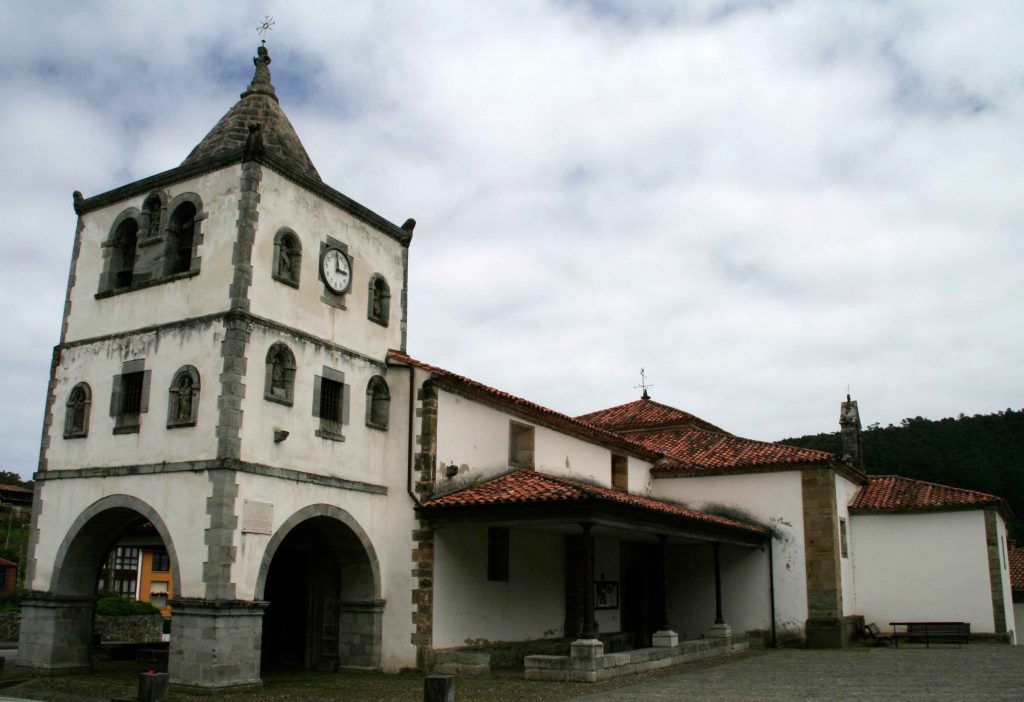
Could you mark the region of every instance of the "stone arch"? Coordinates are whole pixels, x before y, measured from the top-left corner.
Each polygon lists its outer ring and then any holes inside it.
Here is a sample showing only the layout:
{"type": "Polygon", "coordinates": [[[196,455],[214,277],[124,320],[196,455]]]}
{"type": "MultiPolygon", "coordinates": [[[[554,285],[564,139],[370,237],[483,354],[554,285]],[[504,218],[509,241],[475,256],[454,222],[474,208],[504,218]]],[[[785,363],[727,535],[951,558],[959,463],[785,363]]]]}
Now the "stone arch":
{"type": "Polygon", "coordinates": [[[390,314],[390,287],[382,275],[374,273],[369,282],[367,318],[383,326],[388,326],[390,314]]]}
{"type": "Polygon", "coordinates": [[[319,669],[334,668],[340,665],[375,667],[380,666],[384,601],[380,598],[381,588],[380,566],[376,552],[365,531],[349,513],[338,507],[321,503],[308,506],[291,515],[274,534],[267,545],[256,580],[255,597],[268,603],[263,622],[262,664],[296,666],[319,669]]]}
{"type": "Polygon", "coordinates": [[[202,240],[201,223],[205,216],[201,198],[197,194],[189,192],[176,196],[165,209],[170,213],[167,219],[164,258],[164,275],[173,275],[190,272],[197,272],[199,268],[198,247],[202,240]]]}
{"type": "Polygon", "coordinates": [[[99,293],[130,287],[134,279],[137,265],[138,242],[141,232],[140,226],[141,212],[135,207],[124,210],[117,216],[110,227],[108,237],[102,245],[103,269],[99,286],[99,293]]]}
{"type": "Polygon", "coordinates": [[[315,517],[328,517],[336,520],[350,529],[365,551],[372,575],[373,583],[372,597],[380,599],[381,587],[379,562],[373,545],[365,531],[349,513],[338,507],[322,503],[318,503],[299,510],[282,523],[270,540],[265,550],[257,578],[254,599],[259,600],[263,598],[267,575],[274,556],[281,544],[290,532],[300,524],[315,517]]]}
{"type": "Polygon", "coordinates": [[[154,508],[138,498],[122,493],[101,498],[85,509],[72,524],[58,550],[48,590],[53,594],[80,596],[94,594],[99,567],[121,533],[141,516],[153,525],[163,542],[169,556],[173,581],[179,594],[182,581],[174,543],[165,522],[154,508]]]}

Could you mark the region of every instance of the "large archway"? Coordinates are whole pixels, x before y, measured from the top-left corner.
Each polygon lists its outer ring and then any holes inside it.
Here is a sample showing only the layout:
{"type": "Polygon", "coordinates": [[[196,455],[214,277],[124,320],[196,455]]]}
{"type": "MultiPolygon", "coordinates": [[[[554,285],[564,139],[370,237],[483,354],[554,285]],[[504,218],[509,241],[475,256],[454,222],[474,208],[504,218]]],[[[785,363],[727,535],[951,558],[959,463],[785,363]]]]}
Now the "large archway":
{"type": "Polygon", "coordinates": [[[257,581],[257,597],[269,603],[263,618],[262,663],[264,671],[282,666],[315,669],[332,669],[341,666],[380,667],[381,617],[384,603],[380,598],[380,575],[376,553],[366,534],[350,515],[337,507],[321,504],[305,508],[286,521],[268,545],[257,581]]]}
{"type": "MultiPolygon", "coordinates": [[[[19,636],[19,665],[50,671],[90,667],[90,648],[94,632],[94,614],[96,600],[101,591],[114,589],[109,565],[111,554],[129,554],[140,579],[146,561],[141,549],[134,546],[121,546],[126,535],[137,534],[141,526],[153,535],[146,542],[152,546],[151,554],[160,554],[167,583],[180,583],[178,559],[169,531],[160,515],[147,503],[127,495],[112,495],[97,501],[84,510],[71,525],[57,551],[50,580],[46,592],[28,592],[22,602],[21,630],[19,636]]],[[[118,594],[130,594],[134,600],[140,594],[134,589],[118,594]]],[[[118,562],[118,566],[127,571],[129,563],[118,562]]]]}

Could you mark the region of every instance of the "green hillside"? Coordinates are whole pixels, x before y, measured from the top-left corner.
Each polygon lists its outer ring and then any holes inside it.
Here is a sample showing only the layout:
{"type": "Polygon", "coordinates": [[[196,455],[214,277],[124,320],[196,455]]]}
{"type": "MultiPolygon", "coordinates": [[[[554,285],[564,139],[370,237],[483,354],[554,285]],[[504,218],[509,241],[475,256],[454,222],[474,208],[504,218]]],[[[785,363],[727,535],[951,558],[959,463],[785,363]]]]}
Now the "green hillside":
{"type": "MultiPolygon", "coordinates": [[[[920,417],[902,420],[899,426],[869,425],[862,435],[867,472],[871,474],[893,474],[996,494],[1006,499],[1015,515],[1012,532],[1018,542],[1024,542],[1024,410],[1008,410],[991,414],[931,420],[920,417]]],[[[782,439],[782,443],[840,453],[840,438],[837,432],[782,439]]]]}

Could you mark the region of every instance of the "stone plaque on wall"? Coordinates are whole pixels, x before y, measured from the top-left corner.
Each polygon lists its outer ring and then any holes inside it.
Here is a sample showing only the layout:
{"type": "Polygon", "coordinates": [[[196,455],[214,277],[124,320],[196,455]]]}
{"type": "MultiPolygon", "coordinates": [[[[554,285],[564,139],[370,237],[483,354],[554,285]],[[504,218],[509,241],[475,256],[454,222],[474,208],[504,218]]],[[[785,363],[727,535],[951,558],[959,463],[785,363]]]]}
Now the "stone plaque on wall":
{"type": "Polygon", "coordinates": [[[255,501],[246,499],[243,502],[242,525],[242,532],[246,533],[263,534],[270,535],[272,531],[273,505],[270,503],[255,501]]]}

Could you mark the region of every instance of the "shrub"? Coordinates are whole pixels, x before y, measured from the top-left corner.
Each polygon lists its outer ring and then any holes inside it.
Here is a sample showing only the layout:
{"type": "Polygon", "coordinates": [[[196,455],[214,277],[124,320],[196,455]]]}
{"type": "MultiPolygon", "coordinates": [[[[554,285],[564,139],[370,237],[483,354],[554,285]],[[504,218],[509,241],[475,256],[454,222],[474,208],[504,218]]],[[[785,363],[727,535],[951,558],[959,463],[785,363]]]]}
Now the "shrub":
{"type": "Polygon", "coordinates": [[[96,609],[96,613],[102,615],[119,616],[157,614],[160,612],[149,603],[131,599],[120,596],[113,595],[102,597],[97,601],[96,609]]]}

